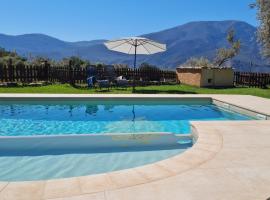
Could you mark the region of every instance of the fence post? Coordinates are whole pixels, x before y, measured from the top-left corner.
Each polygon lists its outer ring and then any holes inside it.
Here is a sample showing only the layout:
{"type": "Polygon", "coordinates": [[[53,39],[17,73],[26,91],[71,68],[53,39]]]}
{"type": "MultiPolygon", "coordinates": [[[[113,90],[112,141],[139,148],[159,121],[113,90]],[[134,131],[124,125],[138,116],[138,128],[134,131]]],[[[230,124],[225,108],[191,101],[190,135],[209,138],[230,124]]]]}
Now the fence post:
{"type": "Polygon", "coordinates": [[[48,83],[49,79],[49,69],[50,65],[46,59],[44,62],[44,77],[45,81],[47,81],[48,83]]]}
{"type": "Polygon", "coordinates": [[[235,87],[237,82],[237,76],[235,71],[234,73],[234,77],[233,81],[235,83],[233,83],[235,87]]]}
{"type": "Polygon", "coordinates": [[[72,60],[69,60],[69,84],[73,86],[74,84],[73,76],[72,69],[72,63],[73,65],[72,60]]]}
{"type": "Polygon", "coordinates": [[[0,62],[0,82],[4,82],[3,74],[4,70],[3,71],[3,66],[0,62]]]}
{"type": "Polygon", "coordinates": [[[13,81],[13,77],[14,73],[13,74],[14,69],[13,71],[12,59],[9,59],[8,62],[8,79],[10,82],[13,81]]]}

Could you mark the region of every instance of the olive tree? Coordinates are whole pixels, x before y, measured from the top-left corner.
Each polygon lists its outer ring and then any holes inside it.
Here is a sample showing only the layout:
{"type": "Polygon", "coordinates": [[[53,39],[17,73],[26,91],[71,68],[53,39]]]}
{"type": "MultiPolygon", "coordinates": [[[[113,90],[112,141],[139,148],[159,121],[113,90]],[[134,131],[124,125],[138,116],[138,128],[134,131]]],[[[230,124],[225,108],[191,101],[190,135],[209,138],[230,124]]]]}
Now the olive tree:
{"type": "Polygon", "coordinates": [[[233,58],[237,55],[239,54],[240,49],[241,45],[240,40],[235,40],[235,34],[234,30],[230,30],[228,33],[227,38],[228,43],[230,44],[230,48],[221,48],[217,50],[217,54],[215,60],[215,66],[216,64],[219,68],[221,66],[228,61],[233,58]]]}
{"type": "Polygon", "coordinates": [[[262,46],[262,55],[270,59],[270,1],[268,0],[255,0],[257,1],[249,6],[252,8],[256,8],[257,10],[257,19],[259,20],[260,24],[258,30],[258,39],[262,46]]]}
{"type": "Polygon", "coordinates": [[[189,58],[182,66],[187,67],[195,67],[210,68],[214,67],[214,66],[208,58],[202,57],[199,58],[193,57],[189,58]]]}
{"type": "Polygon", "coordinates": [[[183,66],[200,67],[209,68],[216,67],[220,67],[225,63],[239,54],[240,50],[241,44],[240,40],[236,40],[235,37],[235,33],[233,29],[229,30],[227,36],[227,40],[230,46],[231,47],[225,48],[225,47],[217,49],[217,53],[215,58],[214,61],[211,61],[207,58],[202,57],[200,58],[193,57],[187,60],[183,65],[183,66]]]}
{"type": "Polygon", "coordinates": [[[15,65],[24,64],[27,60],[26,58],[19,56],[16,52],[6,51],[5,49],[0,47],[0,63],[5,65],[9,63],[10,61],[15,65]]]}

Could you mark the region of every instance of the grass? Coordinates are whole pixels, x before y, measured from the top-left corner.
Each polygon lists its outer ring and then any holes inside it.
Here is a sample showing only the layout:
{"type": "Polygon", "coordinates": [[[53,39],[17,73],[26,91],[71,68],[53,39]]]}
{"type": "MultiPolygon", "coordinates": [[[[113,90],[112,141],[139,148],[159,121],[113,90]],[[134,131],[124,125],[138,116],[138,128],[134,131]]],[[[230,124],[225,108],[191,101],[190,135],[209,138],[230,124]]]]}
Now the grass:
{"type": "MultiPolygon", "coordinates": [[[[136,87],[136,93],[145,94],[232,94],[251,95],[268,98],[270,98],[270,88],[266,89],[254,88],[235,88],[221,89],[201,88],[184,85],[163,85],[159,86],[154,86],[136,87]]],[[[89,94],[97,93],[120,94],[128,94],[133,92],[131,88],[124,89],[114,88],[109,91],[103,90],[101,91],[93,89],[89,89],[84,87],[78,88],[73,87],[68,84],[54,84],[56,85],[51,85],[39,87],[18,87],[0,88],[0,93],[36,93],[57,94],[55,93],[64,94],[89,94]]]]}

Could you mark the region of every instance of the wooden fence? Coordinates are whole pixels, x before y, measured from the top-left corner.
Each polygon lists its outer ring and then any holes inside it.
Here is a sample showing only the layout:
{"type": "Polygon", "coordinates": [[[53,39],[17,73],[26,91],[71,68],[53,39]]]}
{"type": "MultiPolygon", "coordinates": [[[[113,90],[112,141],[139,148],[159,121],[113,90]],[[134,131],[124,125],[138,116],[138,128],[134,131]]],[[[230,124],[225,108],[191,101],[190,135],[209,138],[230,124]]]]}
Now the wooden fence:
{"type": "MultiPolygon", "coordinates": [[[[44,81],[66,83],[79,83],[81,84],[86,83],[87,76],[87,72],[85,68],[73,68],[71,65],[67,66],[51,66],[47,63],[38,66],[28,65],[18,65],[14,66],[10,61],[7,65],[0,65],[0,82],[14,82],[29,83],[33,82],[44,81]]],[[[130,80],[135,76],[135,80],[148,81],[166,81],[177,82],[176,73],[175,71],[169,71],[165,70],[153,69],[144,70],[140,69],[121,68],[119,69],[115,69],[115,76],[123,76],[130,80]]],[[[270,85],[270,74],[264,73],[257,73],[235,72],[234,75],[234,84],[237,86],[243,86],[264,88],[270,85]]],[[[98,77],[101,79],[106,79],[111,75],[106,73],[105,67],[97,67],[98,77]]]]}
{"type": "MultiPolygon", "coordinates": [[[[87,77],[87,73],[86,68],[74,68],[70,66],[50,66],[49,64],[45,63],[39,66],[27,65],[17,65],[15,66],[11,64],[5,65],[0,65],[0,82],[14,82],[29,83],[33,82],[44,81],[66,83],[86,83],[87,77]]],[[[115,76],[123,76],[130,80],[131,80],[134,76],[135,80],[150,81],[164,81],[169,80],[176,83],[176,72],[172,71],[153,69],[144,70],[138,69],[122,68],[120,69],[115,69],[115,76]]],[[[98,77],[101,79],[107,79],[111,74],[106,73],[105,67],[97,67],[98,77]]]]}
{"type": "Polygon", "coordinates": [[[245,86],[252,87],[266,88],[268,84],[269,86],[270,84],[270,74],[264,73],[259,73],[235,72],[234,75],[234,81],[235,85],[245,86]]]}
{"type": "Polygon", "coordinates": [[[0,82],[19,82],[26,83],[38,81],[48,81],[49,77],[49,67],[44,65],[45,66],[39,67],[41,66],[32,66],[18,65],[15,67],[12,65],[0,65],[0,82]]]}

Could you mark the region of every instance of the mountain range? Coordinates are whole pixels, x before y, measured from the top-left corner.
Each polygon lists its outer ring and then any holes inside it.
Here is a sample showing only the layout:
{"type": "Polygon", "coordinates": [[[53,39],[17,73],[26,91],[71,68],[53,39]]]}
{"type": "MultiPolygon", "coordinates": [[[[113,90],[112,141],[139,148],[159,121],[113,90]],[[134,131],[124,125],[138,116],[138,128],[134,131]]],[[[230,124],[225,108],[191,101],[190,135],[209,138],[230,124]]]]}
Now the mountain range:
{"type": "MultiPolygon", "coordinates": [[[[158,32],[142,35],[141,36],[158,41],[167,45],[167,51],[163,53],[147,56],[138,56],[138,63],[146,62],[167,69],[174,69],[191,57],[206,57],[213,60],[218,48],[229,46],[226,40],[227,33],[231,29],[235,30],[235,37],[241,41],[241,49],[240,54],[229,63],[239,71],[247,71],[270,72],[270,67],[260,54],[260,47],[257,41],[256,33],[257,28],[245,22],[231,20],[229,21],[204,21],[192,22],[169,29],[158,32]],[[253,65],[249,65],[252,61],[253,65]]],[[[133,60],[132,56],[107,50],[103,43],[107,40],[96,40],[90,41],[68,42],[64,41],[42,34],[27,34],[15,36],[0,34],[0,46],[11,51],[15,50],[19,54],[26,57],[32,56],[41,56],[57,60],[71,56],[77,56],[95,62],[99,62],[109,64],[123,63],[132,65],[133,60]]]]}

